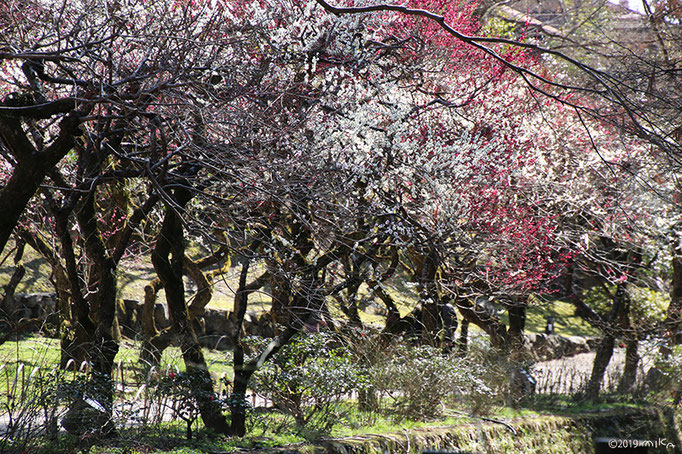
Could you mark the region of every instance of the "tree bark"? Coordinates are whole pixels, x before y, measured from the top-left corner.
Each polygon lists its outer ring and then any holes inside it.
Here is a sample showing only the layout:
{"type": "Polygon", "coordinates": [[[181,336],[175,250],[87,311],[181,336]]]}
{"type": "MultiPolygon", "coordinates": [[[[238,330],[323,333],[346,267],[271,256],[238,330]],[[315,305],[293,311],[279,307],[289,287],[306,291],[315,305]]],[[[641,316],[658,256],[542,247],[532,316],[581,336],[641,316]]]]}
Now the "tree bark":
{"type": "Polygon", "coordinates": [[[55,227],[62,249],[62,254],[64,259],[66,275],[69,283],[69,297],[70,307],[60,313],[62,326],[60,331],[61,349],[60,367],[64,369],[71,359],[78,365],[89,360],[90,346],[92,341],[91,336],[95,331],[96,326],[91,317],[91,310],[89,301],[84,297],[84,290],[81,285],[82,273],[78,266],[73,246],[73,241],[68,228],[68,218],[70,210],[59,210],[54,206],[55,227]]]}
{"type": "Polygon", "coordinates": [[[243,346],[239,343],[235,344],[234,359],[234,386],[230,401],[231,419],[231,433],[235,436],[244,436],[246,433],[246,392],[248,388],[248,383],[252,375],[262,364],[273,356],[299,332],[299,329],[290,326],[279,336],[270,342],[268,346],[263,350],[257,359],[246,363],[244,361],[244,351],[243,346]]]}
{"type": "Polygon", "coordinates": [[[615,293],[612,298],[613,304],[606,320],[606,325],[602,328],[604,332],[604,336],[600,343],[596,352],[591,375],[586,390],[586,396],[591,399],[596,399],[600,391],[604,378],[605,373],[613,354],[616,333],[622,333],[623,328],[627,326],[627,314],[629,310],[629,299],[626,292],[625,284],[618,284],[615,293]]]}
{"type": "Polygon", "coordinates": [[[524,334],[526,318],[527,302],[525,299],[521,301],[515,301],[508,307],[509,323],[508,333],[511,341],[511,349],[515,352],[521,352],[525,346],[525,339],[524,334]]]}
{"type": "MultiPolygon", "coordinates": [[[[187,373],[191,375],[196,386],[193,387],[192,392],[205,426],[218,434],[226,434],[230,433],[230,427],[221,411],[219,403],[215,400],[212,380],[204,357],[193,328],[184,294],[183,274],[184,262],[184,236],[182,223],[179,216],[172,207],[168,207],[152,256],[152,262],[156,272],[164,288],[172,322],[173,333],[177,338],[186,367],[187,373]]],[[[181,208],[193,197],[187,190],[177,190],[176,195],[176,201],[181,208]]]]}
{"type": "Polygon", "coordinates": [[[38,190],[46,175],[73,147],[75,137],[82,135],[78,127],[80,123],[79,116],[76,112],[72,112],[60,122],[60,133],[53,143],[43,150],[38,151],[32,144],[21,126],[19,119],[0,115],[0,138],[17,161],[9,181],[0,189],[0,210],[3,214],[0,218],[0,251],[4,249],[22,213],[30,200],[38,190]]]}
{"type": "MultiPolygon", "coordinates": [[[[273,356],[301,330],[304,322],[291,314],[289,318],[290,322],[280,335],[271,341],[257,358],[247,363],[245,361],[245,349],[241,339],[242,327],[247,307],[249,294],[262,286],[269,274],[265,274],[247,286],[246,281],[249,267],[248,263],[243,266],[240,276],[239,286],[235,295],[234,311],[235,317],[235,329],[233,334],[234,356],[234,379],[233,390],[230,400],[231,424],[231,434],[237,436],[244,436],[246,432],[246,393],[249,381],[254,372],[273,356]]],[[[321,310],[322,300],[314,299],[312,310],[321,310]]],[[[306,307],[306,305],[296,301],[301,307],[306,307]]],[[[298,295],[298,299],[302,299],[302,295],[298,295]]]]}
{"type": "Polygon", "coordinates": [[[397,327],[401,317],[398,309],[390,294],[381,287],[378,281],[369,281],[368,284],[372,294],[378,296],[382,301],[386,307],[387,311],[387,314],[383,333],[392,334],[396,334],[396,327],[397,327]]]}
{"type": "Polygon", "coordinates": [[[196,262],[187,256],[184,256],[184,263],[186,272],[195,283],[197,287],[197,291],[193,297],[192,303],[188,307],[190,318],[195,319],[203,314],[205,310],[205,308],[211,300],[213,295],[212,280],[211,276],[204,273],[196,262]]]}
{"type": "Polygon", "coordinates": [[[460,329],[460,334],[457,341],[457,354],[461,357],[465,357],[467,353],[468,347],[468,339],[469,319],[463,318],[461,322],[460,329]]]}
{"type": "Polygon", "coordinates": [[[378,279],[366,281],[373,296],[375,295],[379,297],[387,308],[387,314],[383,333],[395,334],[397,326],[400,321],[400,313],[392,297],[380,284],[385,282],[393,276],[400,263],[399,254],[397,247],[390,247],[391,261],[388,267],[385,271],[378,279]]]}
{"type": "MultiPolygon", "coordinates": [[[[277,273],[275,267],[271,268],[270,280],[272,304],[270,312],[275,334],[281,333],[289,323],[291,317],[289,311],[292,291],[289,283],[284,277],[277,273]]],[[[235,313],[237,308],[235,307],[235,313]]]]}
{"type": "Polygon", "coordinates": [[[422,313],[421,322],[423,326],[422,341],[428,345],[439,345],[439,333],[442,327],[441,318],[442,304],[436,283],[436,276],[440,262],[437,250],[433,247],[417,261],[418,265],[416,269],[416,279],[419,284],[420,291],[420,298],[422,313]]]}
{"type": "Polygon", "coordinates": [[[613,352],[615,340],[613,336],[607,333],[600,342],[596,352],[591,375],[586,390],[586,396],[590,399],[595,399],[598,397],[606,370],[611,359],[613,352]]]}
{"type": "Polygon", "coordinates": [[[475,324],[485,331],[490,337],[492,347],[502,351],[508,351],[508,346],[509,336],[506,327],[496,316],[492,315],[478,305],[476,305],[467,299],[457,299],[457,307],[462,315],[464,320],[475,324]]]}
{"type": "Polygon", "coordinates": [[[350,325],[356,328],[362,328],[362,322],[359,313],[357,302],[359,288],[362,282],[358,279],[354,279],[354,282],[347,288],[347,304],[344,304],[343,298],[340,296],[337,297],[339,301],[342,310],[349,319],[350,325]]]}
{"type": "Polygon", "coordinates": [[[117,305],[116,301],[117,283],[116,274],[117,264],[108,253],[105,243],[97,224],[95,208],[96,191],[91,191],[82,203],[77,215],[89,259],[92,261],[90,283],[89,281],[90,308],[96,308],[95,317],[96,326],[93,338],[92,349],[89,356],[92,363],[93,381],[102,392],[100,396],[100,402],[106,410],[107,416],[111,417],[113,409],[113,403],[114,385],[112,376],[114,361],[119,349],[120,334],[116,316],[117,305]]]}
{"type": "Polygon", "coordinates": [[[234,355],[233,368],[234,366],[234,378],[233,391],[230,400],[231,424],[231,434],[238,436],[244,436],[246,432],[246,393],[249,379],[255,370],[248,367],[244,364],[245,354],[244,346],[241,339],[241,334],[243,323],[248,301],[248,294],[245,289],[249,266],[248,262],[242,266],[240,275],[239,284],[234,300],[235,328],[233,335],[234,355]]]}
{"type": "Polygon", "coordinates": [[[675,345],[682,344],[682,239],[678,237],[672,249],[673,255],[672,264],[673,274],[672,278],[671,301],[668,307],[666,318],[664,322],[665,334],[668,338],[670,344],[675,345]]]}
{"type": "Polygon", "coordinates": [[[145,370],[149,370],[153,367],[159,367],[163,351],[169,346],[172,341],[169,328],[160,333],[156,327],[155,318],[155,308],[158,291],[163,288],[161,280],[157,277],[144,287],[145,294],[141,317],[141,329],[143,338],[140,349],[139,362],[145,370]]]}
{"type": "Polygon", "coordinates": [[[626,339],[626,355],[624,369],[619,383],[618,390],[619,393],[626,394],[631,393],[636,382],[638,365],[639,363],[640,357],[638,353],[638,340],[635,338],[626,339]]]}
{"type": "MultiPolygon", "coordinates": [[[[167,328],[159,332],[155,322],[155,307],[158,291],[163,288],[160,279],[156,278],[145,287],[145,297],[142,311],[141,324],[143,339],[140,351],[139,361],[144,368],[148,370],[152,367],[158,367],[164,350],[172,344],[172,328],[167,328]]],[[[185,271],[197,284],[197,291],[192,302],[188,307],[190,320],[195,320],[203,314],[206,306],[212,298],[212,283],[214,276],[223,273],[229,265],[229,256],[224,250],[220,250],[213,255],[196,262],[185,256],[185,271]],[[205,273],[202,268],[210,266],[227,257],[226,264],[213,271],[205,273]]]]}
{"type": "Polygon", "coordinates": [[[612,357],[615,341],[615,337],[612,325],[624,308],[625,304],[625,290],[622,285],[618,285],[616,292],[613,298],[613,305],[607,320],[607,325],[603,327],[604,331],[604,335],[597,349],[590,378],[586,390],[586,396],[591,399],[596,399],[599,394],[607,367],[612,357]]]}
{"type": "Polygon", "coordinates": [[[26,272],[25,267],[20,263],[15,269],[12,275],[8,284],[3,286],[4,293],[2,303],[0,303],[0,306],[6,306],[8,300],[14,296],[17,287],[23,278],[26,272]]]}

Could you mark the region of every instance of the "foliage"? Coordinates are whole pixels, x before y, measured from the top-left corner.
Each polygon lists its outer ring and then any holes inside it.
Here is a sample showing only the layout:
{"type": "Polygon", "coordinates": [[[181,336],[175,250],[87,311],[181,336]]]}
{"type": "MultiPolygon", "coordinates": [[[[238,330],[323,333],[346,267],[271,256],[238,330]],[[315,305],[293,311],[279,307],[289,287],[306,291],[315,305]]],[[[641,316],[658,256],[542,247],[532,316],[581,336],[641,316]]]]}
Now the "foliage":
{"type": "Polygon", "coordinates": [[[682,370],[682,345],[675,345],[658,350],[654,359],[656,368],[660,374],[657,381],[657,387],[652,391],[663,394],[666,399],[670,394],[675,400],[675,404],[679,405],[682,394],[682,376],[679,371],[682,370]]]}
{"type": "MultiPolygon", "coordinates": [[[[628,286],[628,294],[632,302],[631,316],[643,330],[661,321],[665,318],[666,310],[670,303],[670,297],[662,292],[656,290],[635,285],[628,286]]],[[[616,290],[616,285],[607,285],[605,286],[595,286],[584,291],[583,297],[586,303],[602,314],[606,314],[611,306],[613,295],[616,290]]]]}
{"type": "Polygon", "coordinates": [[[670,296],[654,289],[632,286],[629,291],[634,303],[632,313],[632,317],[640,323],[643,324],[647,323],[651,324],[665,320],[666,310],[670,304],[670,296]]]}
{"type": "Polygon", "coordinates": [[[301,336],[281,349],[273,358],[271,362],[259,370],[253,378],[253,386],[258,395],[272,402],[275,408],[294,419],[298,429],[309,434],[328,432],[337,421],[336,407],[339,403],[364,387],[367,380],[334,335],[323,333],[318,334],[301,336]]]}
{"type": "MultiPolygon", "coordinates": [[[[185,422],[186,426],[186,435],[187,439],[192,439],[192,428],[199,416],[199,410],[195,394],[195,388],[201,388],[197,382],[204,377],[188,372],[170,371],[167,375],[159,379],[154,388],[154,393],[159,400],[167,403],[165,407],[171,410],[171,418],[175,420],[181,420],[185,422]]],[[[215,399],[215,395],[205,396],[211,399],[215,399]]],[[[165,413],[165,409],[162,405],[159,410],[165,413]]]]}
{"type": "Polygon", "coordinates": [[[475,402],[494,397],[497,390],[490,387],[492,383],[487,366],[480,361],[472,361],[472,357],[462,358],[430,346],[413,346],[400,343],[396,343],[372,352],[372,360],[365,365],[369,378],[369,390],[380,398],[377,407],[399,419],[428,420],[442,415],[445,404],[471,405],[475,402]]]}

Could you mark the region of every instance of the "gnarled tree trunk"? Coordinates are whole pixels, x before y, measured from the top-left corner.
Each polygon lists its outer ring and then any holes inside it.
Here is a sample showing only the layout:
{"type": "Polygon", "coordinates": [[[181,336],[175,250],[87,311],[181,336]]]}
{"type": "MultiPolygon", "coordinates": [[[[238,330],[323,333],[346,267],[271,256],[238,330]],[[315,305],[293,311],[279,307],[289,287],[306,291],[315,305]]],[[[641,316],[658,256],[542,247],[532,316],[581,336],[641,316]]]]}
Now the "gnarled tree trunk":
{"type": "MultiPolygon", "coordinates": [[[[184,264],[184,238],[182,222],[174,207],[168,207],[152,256],[152,263],[164,288],[172,322],[173,335],[177,338],[186,367],[187,373],[193,377],[195,385],[192,390],[195,399],[205,426],[217,433],[228,434],[230,428],[222,412],[219,404],[214,398],[213,383],[202,351],[193,328],[184,294],[183,274],[184,264]]],[[[186,190],[176,190],[176,202],[182,208],[192,197],[190,192],[186,190]]]]}
{"type": "Polygon", "coordinates": [[[140,350],[139,363],[147,370],[159,366],[163,352],[172,342],[171,328],[169,326],[161,331],[156,328],[155,313],[155,309],[158,291],[163,288],[161,281],[158,277],[144,287],[145,294],[141,317],[141,329],[143,338],[140,350]]]}

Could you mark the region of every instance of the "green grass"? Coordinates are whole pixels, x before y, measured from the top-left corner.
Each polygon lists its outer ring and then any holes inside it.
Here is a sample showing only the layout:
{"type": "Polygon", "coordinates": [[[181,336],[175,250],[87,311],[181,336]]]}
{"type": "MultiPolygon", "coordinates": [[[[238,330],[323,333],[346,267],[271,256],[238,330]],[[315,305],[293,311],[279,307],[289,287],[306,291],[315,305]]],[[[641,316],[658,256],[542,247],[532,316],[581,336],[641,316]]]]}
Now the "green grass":
{"type": "MultiPolygon", "coordinates": [[[[574,306],[569,303],[559,300],[555,300],[547,302],[533,300],[527,311],[526,320],[525,331],[529,333],[544,333],[548,316],[552,316],[556,318],[555,327],[555,333],[564,336],[580,336],[584,337],[597,336],[601,333],[575,314],[574,306]]],[[[501,320],[508,325],[508,313],[505,311],[499,314],[501,320]]]]}
{"type": "MultiPolygon", "coordinates": [[[[302,437],[291,435],[282,435],[266,437],[251,435],[241,438],[218,437],[204,429],[197,430],[191,440],[186,440],[184,424],[174,423],[163,423],[158,426],[135,429],[123,429],[119,431],[119,436],[110,440],[99,440],[97,445],[90,447],[89,454],[202,454],[213,452],[233,452],[242,449],[260,449],[270,447],[289,445],[305,441],[302,437]]],[[[65,435],[56,442],[48,442],[39,447],[35,452],[42,454],[47,454],[67,452],[75,452],[83,449],[83,443],[76,437],[65,435]]]]}
{"type": "MultiPolygon", "coordinates": [[[[14,401],[29,390],[36,382],[36,378],[46,377],[58,367],[60,356],[59,340],[35,335],[23,337],[0,345],[0,408],[9,402],[14,401]]],[[[140,343],[126,340],[122,342],[115,360],[114,380],[132,388],[127,391],[126,397],[135,393],[138,387],[147,380],[147,373],[138,363],[140,343]]],[[[209,370],[216,381],[223,375],[230,379],[233,373],[231,352],[206,350],[204,354],[209,370]]],[[[160,374],[164,375],[170,371],[185,372],[185,366],[179,347],[170,347],[165,350],[161,361],[160,374]]],[[[63,376],[63,380],[74,380],[81,376],[78,371],[82,365],[73,365],[63,376]]]]}
{"type": "MultiPolygon", "coordinates": [[[[613,394],[605,394],[601,395],[599,400],[595,401],[583,399],[579,396],[571,395],[547,394],[536,394],[522,402],[518,410],[526,411],[530,411],[536,414],[550,414],[573,415],[623,409],[641,409],[650,406],[650,402],[634,400],[628,396],[613,394]]],[[[507,409],[504,411],[509,411],[513,409],[507,409]]]]}
{"type": "MultiPolygon", "coordinates": [[[[22,280],[16,288],[16,293],[33,293],[54,292],[54,286],[50,280],[51,268],[47,262],[36,252],[27,245],[21,262],[24,266],[26,271],[22,280]]],[[[6,285],[9,281],[15,269],[13,258],[14,253],[13,244],[8,244],[2,257],[2,266],[0,266],[0,286],[6,285]]]]}
{"type": "Polygon", "coordinates": [[[47,365],[58,364],[59,360],[59,340],[38,336],[26,336],[28,337],[6,342],[0,346],[0,363],[7,367],[19,364],[23,364],[27,367],[31,367],[47,365]]]}
{"type": "MultiPolygon", "coordinates": [[[[506,428],[499,425],[480,426],[477,422],[472,426],[476,418],[466,417],[446,418],[426,423],[412,422],[397,424],[381,419],[372,424],[353,429],[335,431],[332,435],[337,438],[356,437],[355,441],[347,440],[347,446],[360,446],[374,435],[398,436],[403,440],[408,437],[417,443],[431,444],[440,435],[467,443],[472,434],[484,435],[501,452],[527,452],[522,446],[535,452],[541,452],[534,448],[542,447],[542,452],[550,452],[547,443],[561,443],[560,447],[551,452],[578,452],[566,450],[572,444],[560,439],[587,435],[589,444],[589,432],[598,426],[602,432],[611,421],[609,416],[593,419],[587,424],[580,420],[591,411],[557,419],[555,415],[525,410],[496,410],[488,416],[512,424],[520,433],[512,437],[506,428]],[[415,436],[417,430],[421,435],[415,436]]],[[[196,430],[193,440],[185,440],[183,424],[164,423],[158,426],[135,429],[121,429],[117,438],[100,440],[91,446],[92,441],[79,439],[71,436],[61,436],[57,440],[34,444],[30,452],[45,454],[80,451],[95,454],[193,454],[238,452],[245,449],[258,449],[295,444],[302,452],[319,452],[320,447],[305,446],[305,438],[296,435],[251,434],[242,438],[218,437],[203,429],[196,430]]],[[[640,431],[648,429],[641,424],[643,420],[627,427],[640,431]]],[[[623,427],[615,426],[615,434],[621,434],[623,427]]],[[[621,417],[617,423],[628,423],[629,419],[621,417]]],[[[601,407],[605,411],[613,411],[619,408],[601,407]]],[[[649,414],[643,411],[636,414],[641,417],[649,414]]]]}
{"type": "MultiPolygon", "coordinates": [[[[185,428],[183,424],[173,423],[164,423],[156,427],[121,430],[118,438],[111,440],[103,440],[90,449],[89,453],[108,454],[164,454],[201,454],[209,452],[235,452],[241,449],[259,449],[317,441],[292,433],[274,433],[259,426],[251,426],[251,433],[244,438],[235,438],[217,437],[204,429],[200,429],[195,432],[195,438],[189,441],[185,437],[185,428]]],[[[444,427],[465,427],[469,424],[481,421],[478,417],[460,414],[426,422],[405,420],[398,423],[386,416],[378,413],[364,414],[356,410],[350,410],[352,404],[347,402],[342,405],[344,423],[335,425],[332,432],[322,438],[365,437],[371,435],[404,434],[416,430],[425,430],[444,427]]],[[[508,422],[514,425],[519,421],[530,418],[539,421],[557,414],[578,416],[595,412],[603,412],[621,409],[638,409],[643,407],[635,405],[593,404],[575,404],[570,411],[557,411],[549,405],[550,399],[558,396],[549,396],[544,403],[535,402],[519,408],[499,407],[490,408],[486,417],[508,422]]],[[[67,436],[57,446],[63,450],[78,447],[78,440],[67,436]]],[[[568,403],[567,399],[559,399],[560,402],[568,403]]]]}
{"type": "MultiPolygon", "coordinates": [[[[144,301],[144,287],[156,278],[156,274],[147,257],[143,258],[123,259],[118,276],[119,298],[135,300],[140,302],[144,301]]],[[[213,293],[209,306],[224,309],[233,310],[234,290],[238,287],[239,268],[232,268],[226,274],[215,279],[213,293]]],[[[193,294],[190,281],[185,279],[187,291],[186,296],[189,300],[193,294]]],[[[157,296],[157,301],[165,301],[165,292],[161,289],[157,296]]],[[[260,294],[254,294],[251,299],[258,302],[260,294]]]]}
{"type": "MultiPolygon", "coordinates": [[[[195,438],[187,440],[185,436],[186,426],[181,422],[164,423],[142,427],[121,429],[118,437],[112,440],[101,440],[88,452],[106,454],[171,453],[195,454],[209,452],[230,452],[239,448],[259,448],[304,442],[320,436],[347,437],[370,434],[394,434],[417,429],[468,424],[479,419],[468,415],[467,405],[460,401],[443,412],[448,416],[436,420],[420,421],[400,419],[394,415],[378,411],[369,413],[358,410],[356,402],[351,400],[339,403],[334,411],[335,424],[327,434],[298,430],[280,414],[267,409],[260,409],[251,413],[249,436],[242,438],[230,438],[215,436],[204,429],[199,421],[194,429],[195,438]]],[[[508,421],[548,415],[574,415],[618,409],[640,408],[640,403],[607,397],[600,402],[575,402],[571,397],[539,395],[524,401],[512,408],[500,406],[485,406],[487,417],[508,421]]],[[[30,336],[16,342],[8,342],[0,346],[0,359],[5,365],[4,375],[0,374],[0,394],[5,394],[6,382],[14,383],[11,373],[22,363],[26,370],[35,366],[49,370],[55,366],[59,358],[59,340],[30,336]]],[[[62,434],[56,441],[42,440],[31,440],[31,452],[44,453],[71,452],[83,449],[83,440],[62,434]]],[[[136,366],[139,343],[127,341],[122,344],[116,360],[120,362],[124,380],[131,384],[140,378],[136,366]]],[[[232,372],[232,358],[230,353],[206,351],[206,357],[210,370],[215,377],[225,372],[229,377],[232,372]]],[[[171,347],[164,352],[163,362],[166,368],[178,368],[181,372],[184,368],[178,348],[171,347]]],[[[135,389],[124,394],[129,400],[135,389]]],[[[6,441],[0,440],[0,452],[6,441]]],[[[120,375],[115,379],[120,383],[120,375]]],[[[8,450],[12,446],[4,445],[8,450]]]]}
{"type": "Polygon", "coordinates": [[[399,433],[403,431],[430,427],[451,426],[468,422],[470,419],[462,416],[447,416],[441,419],[430,421],[423,421],[405,420],[398,422],[388,417],[378,414],[372,414],[373,421],[369,425],[366,421],[369,416],[361,416],[360,419],[347,421],[343,426],[339,425],[335,426],[331,432],[331,436],[336,438],[349,437],[361,435],[374,434],[399,433]]]}

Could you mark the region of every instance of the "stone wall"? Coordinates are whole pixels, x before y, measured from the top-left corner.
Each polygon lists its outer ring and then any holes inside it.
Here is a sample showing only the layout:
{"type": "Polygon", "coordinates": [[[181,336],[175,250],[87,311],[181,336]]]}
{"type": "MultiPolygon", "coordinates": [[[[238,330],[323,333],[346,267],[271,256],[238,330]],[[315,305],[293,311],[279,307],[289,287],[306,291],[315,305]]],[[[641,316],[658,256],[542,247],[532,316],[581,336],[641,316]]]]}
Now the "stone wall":
{"type": "MultiPolygon", "coordinates": [[[[21,319],[41,319],[43,327],[47,327],[48,332],[56,327],[56,298],[54,294],[44,293],[16,294],[0,304],[0,325],[16,326],[21,319]]],[[[542,361],[561,358],[591,351],[593,347],[593,340],[583,338],[531,333],[526,335],[527,344],[537,361],[542,361]]],[[[206,308],[204,314],[197,322],[199,340],[203,347],[221,350],[232,348],[230,337],[234,330],[234,321],[230,311],[216,308],[206,308]]],[[[122,335],[135,340],[141,331],[142,303],[135,300],[119,300],[117,314],[122,335]]],[[[247,335],[255,335],[269,337],[274,334],[268,315],[250,311],[245,315],[244,328],[247,335]]],[[[157,302],[155,306],[155,322],[158,329],[164,329],[170,325],[168,308],[165,303],[157,302]]]]}
{"type": "Polygon", "coordinates": [[[527,333],[525,336],[529,348],[537,361],[546,361],[588,352],[592,351],[594,347],[592,339],[574,336],[570,337],[566,337],[553,334],[531,333],[527,333]]]}
{"type": "Polygon", "coordinates": [[[56,296],[52,293],[36,293],[30,294],[18,293],[3,299],[0,303],[0,329],[16,326],[19,322],[31,319],[39,320],[39,323],[33,324],[34,329],[39,329],[55,330],[57,322],[57,315],[56,296]]]}
{"type": "MultiPolygon", "coordinates": [[[[7,329],[18,325],[22,320],[35,319],[40,322],[30,325],[34,331],[41,331],[49,334],[55,332],[57,323],[57,315],[56,294],[50,293],[22,294],[18,293],[0,303],[0,329],[7,329]]],[[[206,308],[204,314],[197,322],[198,336],[201,345],[207,348],[223,350],[232,348],[231,337],[234,330],[234,321],[230,311],[216,308],[206,308]]],[[[138,338],[141,331],[141,325],[143,303],[134,300],[124,299],[118,301],[117,315],[122,335],[132,339],[138,338]]],[[[267,315],[250,311],[245,314],[244,329],[247,335],[271,336],[273,332],[267,315]]],[[[166,303],[156,302],[154,315],[157,329],[163,329],[170,326],[169,312],[166,303]]]]}

